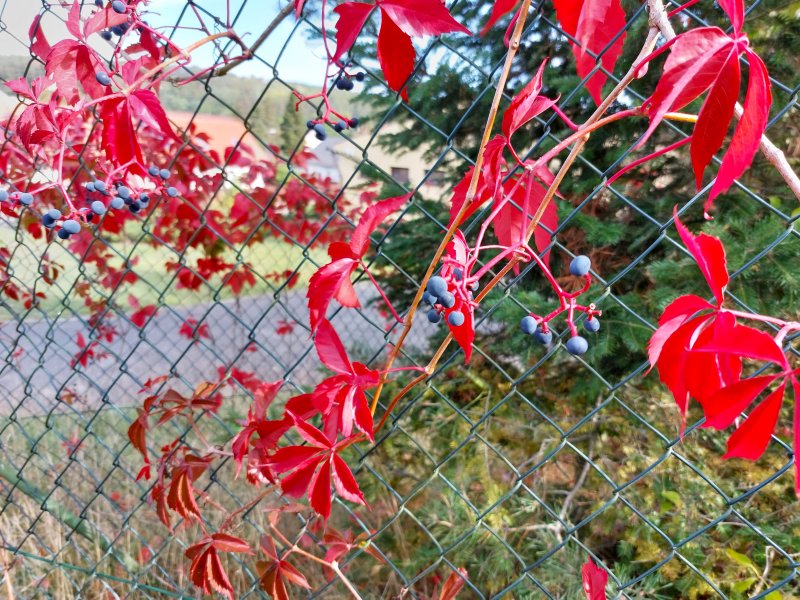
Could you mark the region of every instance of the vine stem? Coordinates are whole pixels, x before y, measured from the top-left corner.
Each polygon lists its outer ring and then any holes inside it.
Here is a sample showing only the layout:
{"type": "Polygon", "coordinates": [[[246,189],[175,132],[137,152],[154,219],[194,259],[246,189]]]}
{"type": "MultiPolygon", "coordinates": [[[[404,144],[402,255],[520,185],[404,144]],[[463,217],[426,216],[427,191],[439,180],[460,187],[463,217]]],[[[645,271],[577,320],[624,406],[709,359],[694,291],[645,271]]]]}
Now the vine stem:
{"type": "MultiPolygon", "coordinates": [[[[375,437],[385,424],[394,407],[401,398],[417,385],[432,375],[439,361],[453,339],[452,333],[448,333],[447,337],[443,341],[425,368],[425,373],[412,380],[393,398],[375,429],[374,433],[375,437]]],[[[475,299],[476,302],[480,302],[508,272],[512,270],[519,261],[519,258],[515,257],[510,260],[481,291],[475,299]]]]}
{"type": "Polygon", "coordinates": [[[468,208],[472,202],[476,193],[483,162],[486,145],[491,137],[494,123],[498,113],[506,82],[508,78],[514,58],[519,47],[520,40],[532,0],[523,0],[519,10],[519,15],[509,45],[502,71],[499,78],[482,137],[473,173],[465,200],[444,236],[432,259],[416,293],[405,319],[403,329],[397,341],[390,352],[379,383],[374,395],[370,409],[373,416],[376,411],[380,396],[387,379],[387,373],[398,356],[403,343],[410,331],[425,288],[468,208]]]}
{"type": "MultiPolygon", "coordinates": [[[[485,147],[490,138],[493,125],[496,118],[503,89],[515,55],[530,5],[530,0],[524,0],[518,18],[484,131],[479,152],[465,201],[448,230],[427,270],[406,317],[404,328],[390,355],[370,407],[374,415],[390,368],[396,358],[413,322],[413,318],[421,300],[424,289],[443,253],[475,195],[482,165],[485,147]]],[[[569,137],[569,142],[559,145],[559,152],[571,143],[575,143],[568,157],[562,165],[533,217],[526,233],[526,239],[530,239],[539,223],[547,206],[556,193],[559,186],[584,146],[591,132],[598,128],[596,124],[616,98],[621,94],[634,78],[640,61],[654,50],[660,31],[652,16],[647,36],[636,60],[612,91],[583,125],[569,137]]],[[[520,261],[516,256],[484,287],[476,298],[477,303],[520,261]]],[[[429,376],[454,337],[449,333],[426,368],[429,376]]],[[[392,401],[392,406],[413,387],[409,383],[392,401]]],[[[383,426],[387,418],[385,414],[376,430],[383,426]]],[[[415,385],[420,381],[413,380],[415,385]]]]}
{"type": "Polygon", "coordinates": [[[328,561],[302,549],[295,543],[291,543],[282,533],[278,528],[270,523],[270,528],[287,548],[284,559],[286,555],[294,553],[305,557],[329,568],[334,572],[353,597],[359,600],[363,600],[361,596],[349,580],[341,570],[337,561],[328,561]]]}
{"type": "MultiPolygon", "coordinates": [[[[760,142],[759,149],[767,161],[772,164],[775,169],[779,173],[798,200],[800,200],[800,178],[789,163],[785,155],[766,135],[762,135],[760,142]]],[[[670,22],[662,0],[648,0],[648,9],[650,16],[651,27],[655,27],[665,39],[668,42],[675,38],[676,34],[670,22]]],[[[734,112],[738,120],[742,118],[744,108],[737,101],[734,112]]]]}

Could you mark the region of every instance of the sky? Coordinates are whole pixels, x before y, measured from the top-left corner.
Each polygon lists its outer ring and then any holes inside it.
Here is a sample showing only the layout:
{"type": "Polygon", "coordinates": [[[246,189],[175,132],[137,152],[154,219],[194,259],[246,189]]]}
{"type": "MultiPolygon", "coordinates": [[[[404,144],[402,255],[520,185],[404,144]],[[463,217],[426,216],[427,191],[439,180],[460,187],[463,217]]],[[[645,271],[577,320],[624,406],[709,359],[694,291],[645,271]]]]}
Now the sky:
{"type": "MultiPolygon", "coordinates": [[[[309,28],[304,24],[298,25],[291,15],[277,28],[256,54],[276,69],[278,76],[290,82],[321,86],[325,68],[324,53],[320,42],[308,42],[306,34],[309,28]]],[[[225,21],[229,2],[235,30],[246,43],[254,41],[279,11],[281,4],[276,0],[194,0],[208,26],[212,23],[205,11],[225,21]]],[[[27,55],[28,29],[42,6],[37,0],[0,0],[0,19],[6,26],[6,31],[0,32],[0,55],[27,55]]],[[[143,18],[152,26],[161,28],[162,33],[171,34],[178,44],[187,45],[201,38],[202,34],[196,28],[200,25],[192,10],[185,10],[186,0],[151,0],[147,7],[147,15],[143,18]]],[[[41,23],[50,43],[70,37],[59,17],[64,18],[67,12],[53,2],[52,14],[46,14],[41,23]]],[[[240,64],[233,72],[242,76],[253,76],[269,79],[274,75],[272,69],[256,59],[240,64]]],[[[199,67],[210,65],[214,61],[213,48],[211,44],[194,53],[192,64],[199,67]]],[[[86,10],[93,3],[85,0],[86,10]]],[[[106,43],[96,36],[98,44],[106,43]]]]}

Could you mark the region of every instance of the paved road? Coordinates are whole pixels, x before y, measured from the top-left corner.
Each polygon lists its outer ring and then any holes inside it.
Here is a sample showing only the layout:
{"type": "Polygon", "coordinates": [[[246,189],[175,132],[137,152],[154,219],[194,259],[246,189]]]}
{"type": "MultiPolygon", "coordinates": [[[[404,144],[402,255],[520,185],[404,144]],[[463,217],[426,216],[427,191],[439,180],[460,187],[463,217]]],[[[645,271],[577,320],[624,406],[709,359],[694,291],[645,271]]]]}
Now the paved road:
{"type": "MultiPolygon", "coordinates": [[[[296,324],[290,332],[278,333],[284,323],[308,323],[305,291],[289,291],[277,297],[263,296],[176,308],[162,307],[141,330],[120,317],[112,317],[120,336],[96,349],[104,355],[83,366],[71,367],[71,362],[79,349],[76,340],[79,332],[88,337],[89,327],[80,317],[50,318],[0,321],[0,415],[14,413],[19,416],[42,414],[66,408],[58,398],[68,398],[68,391],[74,394],[74,410],[95,409],[105,401],[120,406],[136,405],[142,400],[138,390],[147,378],[172,372],[187,388],[216,376],[217,367],[231,365],[267,380],[284,379],[301,388],[318,381],[322,372],[307,330],[296,324]],[[193,342],[179,334],[180,326],[190,317],[208,325],[210,338],[193,342]]],[[[360,311],[343,310],[332,320],[353,360],[365,360],[385,347],[386,339],[381,327],[384,321],[375,308],[370,307],[360,311]]],[[[409,347],[424,348],[426,337],[425,324],[421,323],[412,330],[409,347]]],[[[369,288],[359,288],[363,305],[370,297],[369,288]]],[[[0,318],[10,319],[6,311],[0,318]]]]}

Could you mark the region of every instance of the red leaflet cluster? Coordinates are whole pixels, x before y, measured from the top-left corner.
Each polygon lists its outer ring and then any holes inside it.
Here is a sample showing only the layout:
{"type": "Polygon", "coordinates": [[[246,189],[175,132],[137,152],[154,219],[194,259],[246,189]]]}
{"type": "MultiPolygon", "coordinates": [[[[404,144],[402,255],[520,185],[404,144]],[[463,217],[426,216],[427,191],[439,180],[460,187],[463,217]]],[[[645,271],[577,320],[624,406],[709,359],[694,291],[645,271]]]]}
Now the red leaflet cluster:
{"type": "Polygon", "coordinates": [[[589,558],[582,568],[582,578],[583,590],[586,596],[587,600],[606,600],[607,597],[605,589],[608,581],[608,573],[604,570],[597,566],[593,560],[589,558]]]}
{"type": "Polygon", "coordinates": [[[640,145],[647,139],[669,112],[680,110],[708,91],[697,118],[696,126],[691,137],[691,159],[698,189],[702,187],[703,175],[715,154],[722,146],[735,111],[741,81],[740,56],[746,57],[749,65],[749,78],[742,116],[735,130],[704,208],[709,211],[715,198],[729,189],[733,183],[751,164],[767,125],[771,103],[771,86],[766,67],[761,59],[751,48],[746,34],[742,31],[744,10],[743,0],[724,0],[719,3],[734,27],[730,36],[717,27],[703,27],[690,30],[677,36],[644,60],[645,64],[668,49],[670,53],[665,63],[663,72],[654,92],[643,104],[644,113],[650,118],[650,125],[640,145]]]}
{"type": "MultiPolygon", "coordinates": [[[[800,398],[799,369],[792,369],[782,349],[782,342],[787,334],[800,330],[800,323],[728,309],[723,306],[724,292],[728,279],[724,248],[719,239],[705,234],[693,236],[675,216],[675,222],[679,235],[697,263],[715,298],[714,304],[696,295],[681,296],[672,302],[664,311],[648,346],[650,365],[658,368],[660,377],[672,393],[684,420],[689,400],[693,398],[699,402],[705,415],[704,427],[712,427],[719,430],[728,428],[755,402],[755,407],[728,439],[726,458],[735,457],[756,460],[764,453],[777,423],[784,394],[789,384],[793,389],[796,403],[800,398]],[[761,330],[738,323],[744,319],[777,326],[778,332],[771,336],[761,330]],[[751,360],[759,367],[757,375],[743,377],[743,363],[751,360]]],[[[800,449],[800,428],[795,422],[793,446],[796,454],[800,449]]],[[[800,494],[800,476],[796,487],[800,494]]]]}
{"type": "Polygon", "coordinates": [[[455,21],[442,3],[423,0],[384,0],[376,4],[356,2],[346,2],[333,9],[339,17],[336,26],[336,49],[331,59],[335,64],[351,48],[371,13],[377,8],[381,16],[381,23],[377,43],[377,57],[387,82],[390,88],[401,93],[404,100],[408,100],[408,94],[405,85],[413,72],[416,56],[411,37],[433,36],[453,32],[470,33],[467,28],[455,21]]]}
{"type": "MultiPolygon", "coordinates": [[[[565,34],[569,36],[578,75],[582,78],[588,78],[585,86],[596,103],[600,105],[602,98],[602,88],[608,78],[604,70],[612,74],[617,61],[622,53],[625,37],[626,16],[619,0],[552,0],[558,20],[565,34]],[[599,58],[602,68],[594,72],[599,58]]],[[[517,7],[518,0],[495,0],[489,19],[481,30],[481,35],[485,35],[497,21],[517,7]]],[[[509,31],[517,19],[516,15],[509,26],[509,31]]]]}

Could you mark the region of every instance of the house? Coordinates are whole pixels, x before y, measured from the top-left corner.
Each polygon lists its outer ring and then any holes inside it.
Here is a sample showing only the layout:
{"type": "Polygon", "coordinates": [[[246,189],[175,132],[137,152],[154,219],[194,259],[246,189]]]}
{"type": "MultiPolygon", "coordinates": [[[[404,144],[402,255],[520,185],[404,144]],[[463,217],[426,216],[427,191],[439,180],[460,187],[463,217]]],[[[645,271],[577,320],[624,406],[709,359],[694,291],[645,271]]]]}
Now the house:
{"type": "MultiPolygon", "coordinates": [[[[438,197],[446,190],[443,172],[429,172],[430,163],[423,157],[423,151],[405,149],[402,154],[389,152],[380,146],[380,135],[397,132],[401,126],[394,123],[388,123],[383,125],[376,135],[372,129],[366,127],[348,130],[344,136],[331,131],[325,141],[320,142],[310,133],[306,138],[306,143],[316,157],[308,163],[308,170],[318,175],[330,177],[336,183],[347,183],[362,163],[366,162],[376,166],[397,182],[409,188],[413,188],[422,183],[421,191],[429,196],[438,197]]],[[[353,182],[357,184],[367,182],[359,169],[353,182]]]]}
{"type": "Polygon", "coordinates": [[[244,122],[235,116],[175,111],[168,111],[167,116],[172,124],[181,131],[185,131],[191,124],[195,127],[196,133],[201,133],[208,137],[207,141],[195,139],[193,141],[201,151],[215,150],[220,157],[224,157],[226,149],[242,143],[248,146],[256,159],[261,160],[273,157],[246,127],[244,122]]]}

